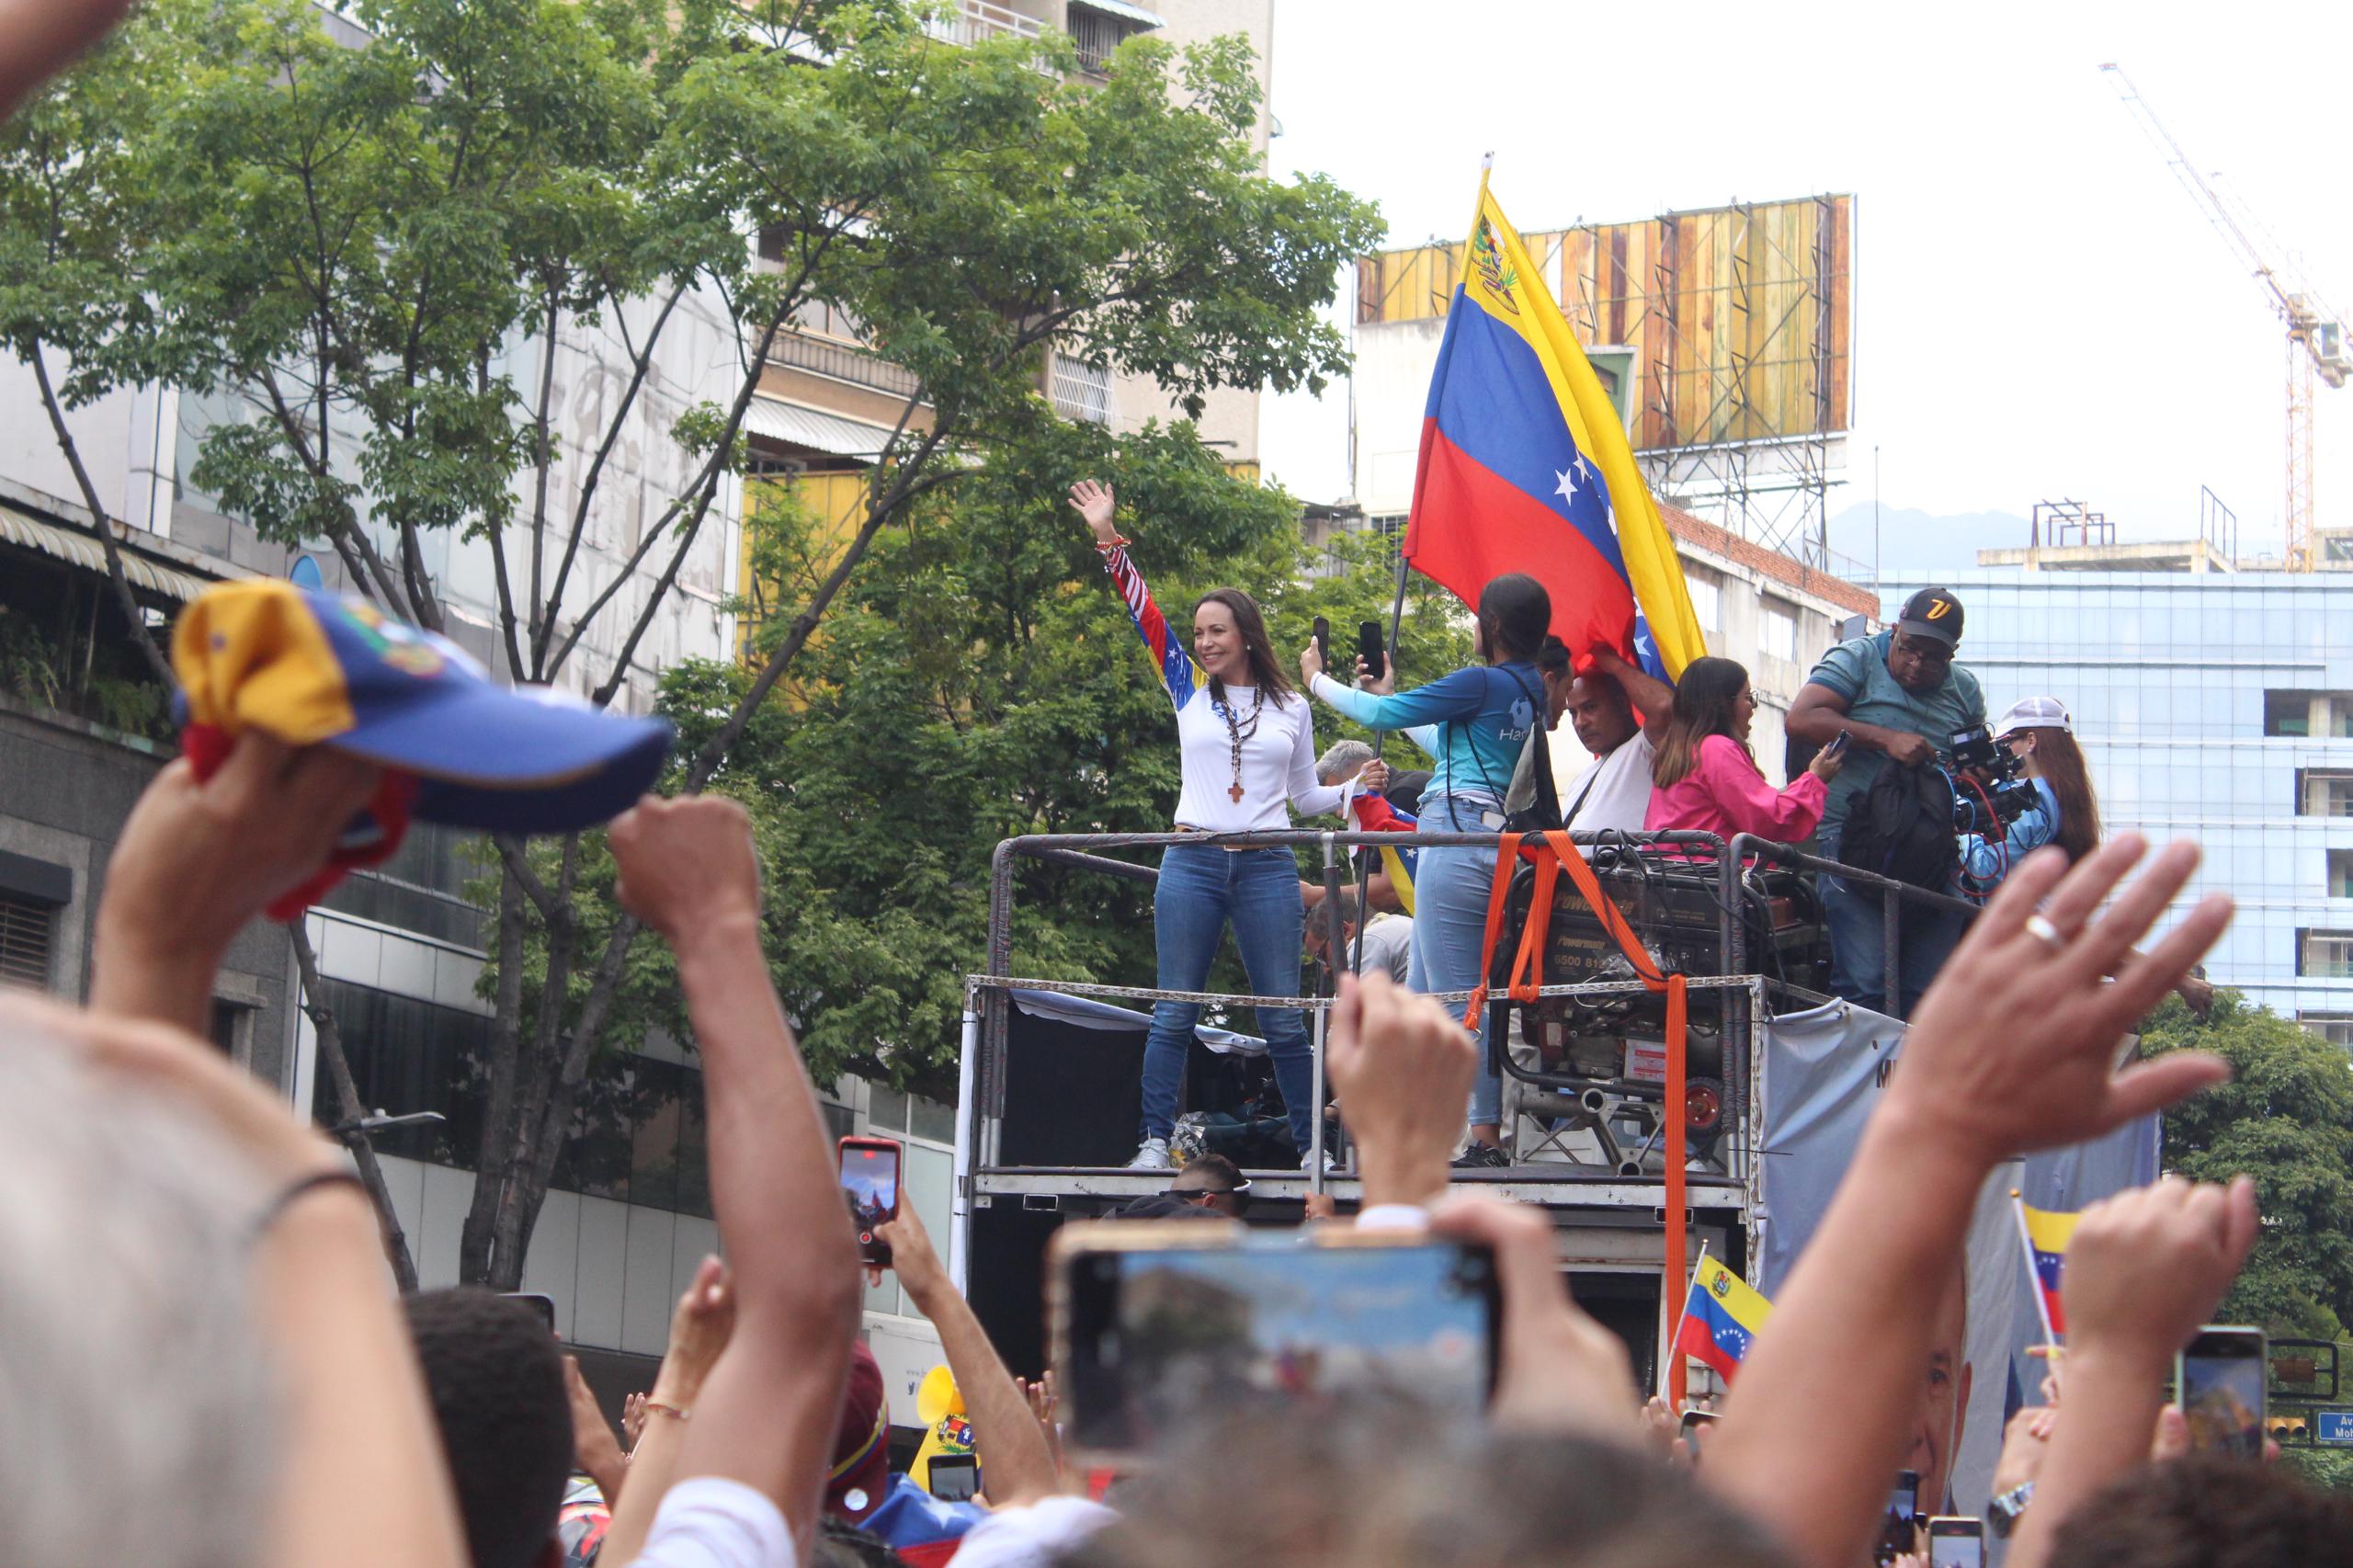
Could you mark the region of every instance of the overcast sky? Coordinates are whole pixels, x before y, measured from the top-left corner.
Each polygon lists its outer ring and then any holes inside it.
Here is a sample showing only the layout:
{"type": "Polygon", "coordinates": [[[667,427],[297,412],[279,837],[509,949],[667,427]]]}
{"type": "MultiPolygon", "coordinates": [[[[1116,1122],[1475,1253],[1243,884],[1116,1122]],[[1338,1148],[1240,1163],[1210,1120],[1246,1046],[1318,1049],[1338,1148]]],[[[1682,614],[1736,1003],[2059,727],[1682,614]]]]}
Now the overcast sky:
{"type": "MultiPolygon", "coordinates": [[[[1885,501],[1944,515],[1993,508],[2025,514],[2036,500],[2074,495],[2104,509],[2124,537],[2182,538],[2195,531],[2200,484],[2209,484],[2241,517],[2243,550],[2279,548],[2285,482],[2284,334],[2260,293],[2128,114],[2099,62],[2120,62],[2193,159],[2249,203],[2341,312],[2353,310],[2353,6],[1938,6],[1590,5],[1542,0],[1277,0],[1273,68],[1276,171],[1319,170],[1380,204],[1393,244],[1463,236],[1484,151],[1495,152],[1495,192],[1523,232],[1833,190],[1858,197],[1855,423],[1846,484],[1830,509],[1870,499],[1872,446],[1879,446],[1885,501]]],[[[1261,442],[1270,475],[1309,500],[1347,495],[1345,388],[1266,402],[1261,442]]],[[[2353,392],[2316,383],[2319,518],[2353,528],[2353,392]]]]}

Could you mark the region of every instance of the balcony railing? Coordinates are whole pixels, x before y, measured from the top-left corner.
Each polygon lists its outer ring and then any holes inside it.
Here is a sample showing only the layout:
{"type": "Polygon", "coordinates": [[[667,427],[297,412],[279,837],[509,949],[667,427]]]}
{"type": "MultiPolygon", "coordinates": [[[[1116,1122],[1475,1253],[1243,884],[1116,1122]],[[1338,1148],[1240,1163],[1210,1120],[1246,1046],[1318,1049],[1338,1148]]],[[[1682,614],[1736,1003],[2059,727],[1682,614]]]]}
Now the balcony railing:
{"type": "Polygon", "coordinates": [[[1040,21],[985,0],[960,0],[949,13],[932,17],[925,26],[931,36],[948,42],[966,47],[1001,35],[1029,39],[1040,38],[1043,29],[1040,21]]]}
{"type": "Polygon", "coordinates": [[[1063,418],[1108,425],[1114,417],[1110,376],[1107,368],[1090,366],[1056,353],[1052,361],[1051,381],[1051,402],[1063,418]]]}
{"type": "Polygon", "coordinates": [[[912,396],[920,385],[915,374],[865,347],[788,332],[778,336],[768,357],[769,362],[902,397],[912,396]]]}

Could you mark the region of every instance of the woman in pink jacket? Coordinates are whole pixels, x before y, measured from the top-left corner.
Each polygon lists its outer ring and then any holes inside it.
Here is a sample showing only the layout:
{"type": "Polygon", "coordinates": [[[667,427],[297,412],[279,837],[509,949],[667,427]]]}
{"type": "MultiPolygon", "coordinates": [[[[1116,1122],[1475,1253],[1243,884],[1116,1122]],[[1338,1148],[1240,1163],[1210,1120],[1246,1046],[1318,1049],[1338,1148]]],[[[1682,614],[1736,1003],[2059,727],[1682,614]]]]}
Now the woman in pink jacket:
{"type": "Polygon", "coordinates": [[[1743,833],[1791,845],[1807,839],[1822,817],[1828,780],[1841,767],[1845,747],[1835,744],[1817,755],[1806,772],[1784,790],[1776,790],[1762,776],[1746,739],[1756,705],[1746,669],[1735,661],[1702,656],[1687,665],[1676,686],[1670,719],[1656,744],[1653,793],[1643,825],[1648,832],[1689,831],[1712,833],[1727,839],[1743,833]]]}

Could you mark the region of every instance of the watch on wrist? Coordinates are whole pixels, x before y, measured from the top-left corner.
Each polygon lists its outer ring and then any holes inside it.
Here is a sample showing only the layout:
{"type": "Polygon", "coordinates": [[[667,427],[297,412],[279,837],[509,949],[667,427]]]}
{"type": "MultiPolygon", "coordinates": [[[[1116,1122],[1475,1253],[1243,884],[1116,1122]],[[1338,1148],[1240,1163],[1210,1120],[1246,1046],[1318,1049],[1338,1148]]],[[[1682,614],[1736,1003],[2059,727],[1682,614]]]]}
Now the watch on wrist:
{"type": "Polygon", "coordinates": [[[2029,1481],[1995,1497],[1988,1503],[1985,1518],[1990,1531],[1998,1539],[2008,1539],[2030,1502],[2034,1489],[2034,1482],[2029,1481]]]}

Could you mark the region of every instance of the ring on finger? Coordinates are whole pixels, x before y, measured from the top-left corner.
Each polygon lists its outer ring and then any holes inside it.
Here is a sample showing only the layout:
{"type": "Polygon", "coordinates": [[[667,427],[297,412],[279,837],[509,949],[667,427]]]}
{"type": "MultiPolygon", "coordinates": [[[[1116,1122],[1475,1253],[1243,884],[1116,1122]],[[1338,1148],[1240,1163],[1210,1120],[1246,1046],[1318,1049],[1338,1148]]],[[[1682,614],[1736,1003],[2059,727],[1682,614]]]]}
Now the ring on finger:
{"type": "Polygon", "coordinates": [[[2045,915],[2037,912],[2029,915],[2023,927],[2026,932],[2042,942],[2055,954],[2064,952],[2067,938],[2045,915]]]}

